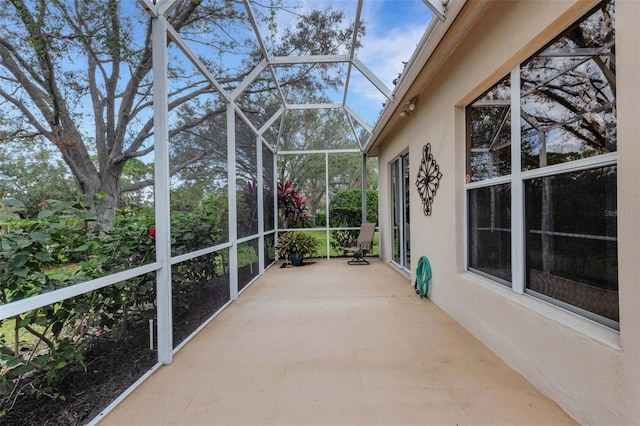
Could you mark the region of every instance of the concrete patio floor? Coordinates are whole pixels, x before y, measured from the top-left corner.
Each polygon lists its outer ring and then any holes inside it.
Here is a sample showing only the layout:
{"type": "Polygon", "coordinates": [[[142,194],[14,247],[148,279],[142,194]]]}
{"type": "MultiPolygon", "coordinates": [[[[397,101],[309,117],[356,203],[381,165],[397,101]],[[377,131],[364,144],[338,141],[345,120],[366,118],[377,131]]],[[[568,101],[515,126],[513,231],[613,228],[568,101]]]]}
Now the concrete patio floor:
{"type": "Polygon", "coordinates": [[[416,295],[407,278],[377,259],[368,266],[349,266],[343,258],[292,268],[273,267],[176,354],[173,363],[158,370],[100,422],[100,426],[113,425],[474,425],[572,425],[576,423],[553,402],[542,394],[431,302],[416,295]]]}

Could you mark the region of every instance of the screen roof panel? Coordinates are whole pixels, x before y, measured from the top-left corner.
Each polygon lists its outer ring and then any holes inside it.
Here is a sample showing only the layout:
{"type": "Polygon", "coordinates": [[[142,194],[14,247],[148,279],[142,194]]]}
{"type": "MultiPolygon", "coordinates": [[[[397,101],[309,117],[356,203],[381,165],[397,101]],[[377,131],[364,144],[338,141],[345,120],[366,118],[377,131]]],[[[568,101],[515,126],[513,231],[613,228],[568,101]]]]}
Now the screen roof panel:
{"type": "MultiPolygon", "coordinates": [[[[236,103],[246,117],[260,115],[254,123],[256,128],[269,121],[269,116],[282,108],[297,110],[342,108],[345,123],[357,133],[370,133],[386,103],[393,98],[395,84],[435,17],[430,5],[423,0],[284,0],[228,2],[220,0],[205,0],[197,7],[206,7],[209,12],[188,28],[179,28],[175,31],[207,67],[226,93],[222,93],[225,98],[236,103]],[[264,81],[270,81],[264,99],[249,94],[264,81]]],[[[171,10],[172,0],[157,0],[159,10],[171,10]]],[[[139,0],[143,4],[150,6],[149,0],[139,0]]]]}

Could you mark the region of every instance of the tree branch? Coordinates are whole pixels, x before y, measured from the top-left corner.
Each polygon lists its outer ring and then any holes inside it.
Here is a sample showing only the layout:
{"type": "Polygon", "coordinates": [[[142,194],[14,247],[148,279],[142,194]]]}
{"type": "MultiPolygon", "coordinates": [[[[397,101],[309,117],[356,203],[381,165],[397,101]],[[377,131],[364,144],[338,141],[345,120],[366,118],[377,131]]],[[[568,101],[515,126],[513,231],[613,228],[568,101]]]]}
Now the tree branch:
{"type": "Polygon", "coordinates": [[[30,109],[22,102],[18,99],[6,92],[0,87],[0,97],[2,97],[19,109],[26,118],[30,125],[34,127],[38,132],[46,137],[51,137],[51,130],[47,129],[40,125],[40,121],[32,114],[30,109]]]}
{"type": "MultiPolygon", "coordinates": [[[[2,58],[2,64],[15,78],[25,90],[37,108],[44,118],[52,114],[47,93],[31,81],[28,76],[23,73],[22,69],[14,59],[17,54],[15,50],[10,50],[11,46],[4,40],[0,40],[0,58],[2,58]]],[[[44,127],[40,125],[40,119],[36,119],[29,108],[20,100],[11,96],[5,98],[21,110],[28,118],[30,124],[39,129],[42,134],[50,134],[50,129],[44,130],[44,127]]],[[[9,94],[3,90],[3,94],[9,94]]]]}
{"type": "MultiPolygon", "coordinates": [[[[140,148],[146,139],[152,134],[151,131],[153,128],[153,116],[147,120],[147,121],[130,146],[122,155],[121,159],[134,157],[136,152],[140,148]]],[[[194,98],[202,94],[213,93],[213,89],[210,87],[206,87],[189,93],[179,98],[175,99],[169,103],[169,110],[173,110],[182,105],[190,101],[194,98]]],[[[184,125],[177,129],[172,129],[170,132],[170,137],[178,133],[186,128],[190,128],[205,121],[209,118],[217,114],[225,112],[227,110],[222,108],[217,110],[212,110],[200,117],[200,119],[192,121],[193,125],[189,126],[184,126],[184,125]]]]}

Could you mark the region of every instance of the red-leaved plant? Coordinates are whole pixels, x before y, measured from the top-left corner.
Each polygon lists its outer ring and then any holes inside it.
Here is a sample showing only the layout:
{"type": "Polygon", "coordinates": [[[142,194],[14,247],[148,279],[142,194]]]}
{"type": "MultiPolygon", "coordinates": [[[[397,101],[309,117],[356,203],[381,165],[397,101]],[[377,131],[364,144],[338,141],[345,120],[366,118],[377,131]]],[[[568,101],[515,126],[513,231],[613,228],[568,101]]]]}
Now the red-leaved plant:
{"type": "Polygon", "coordinates": [[[291,228],[304,227],[309,218],[307,210],[306,200],[293,185],[291,181],[287,181],[283,183],[278,183],[278,208],[279,216],[282,222],[283,228],[291,228]]]}

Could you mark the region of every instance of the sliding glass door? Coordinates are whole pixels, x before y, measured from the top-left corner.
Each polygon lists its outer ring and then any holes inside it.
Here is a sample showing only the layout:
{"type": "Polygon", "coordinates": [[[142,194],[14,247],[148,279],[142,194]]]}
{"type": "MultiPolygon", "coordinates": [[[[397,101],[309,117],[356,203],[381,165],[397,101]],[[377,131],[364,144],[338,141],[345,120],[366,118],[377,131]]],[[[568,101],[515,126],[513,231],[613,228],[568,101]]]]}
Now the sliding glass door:
{"type": "Polygon", "coordinates": [[[410,253],[409,192],[409,154],[407,153],[397,158],[391,165],[392,194],[393,202],[393,252],[392,260],[400,267],[410,272],[411,265],[410,260],[410,253]]]}

